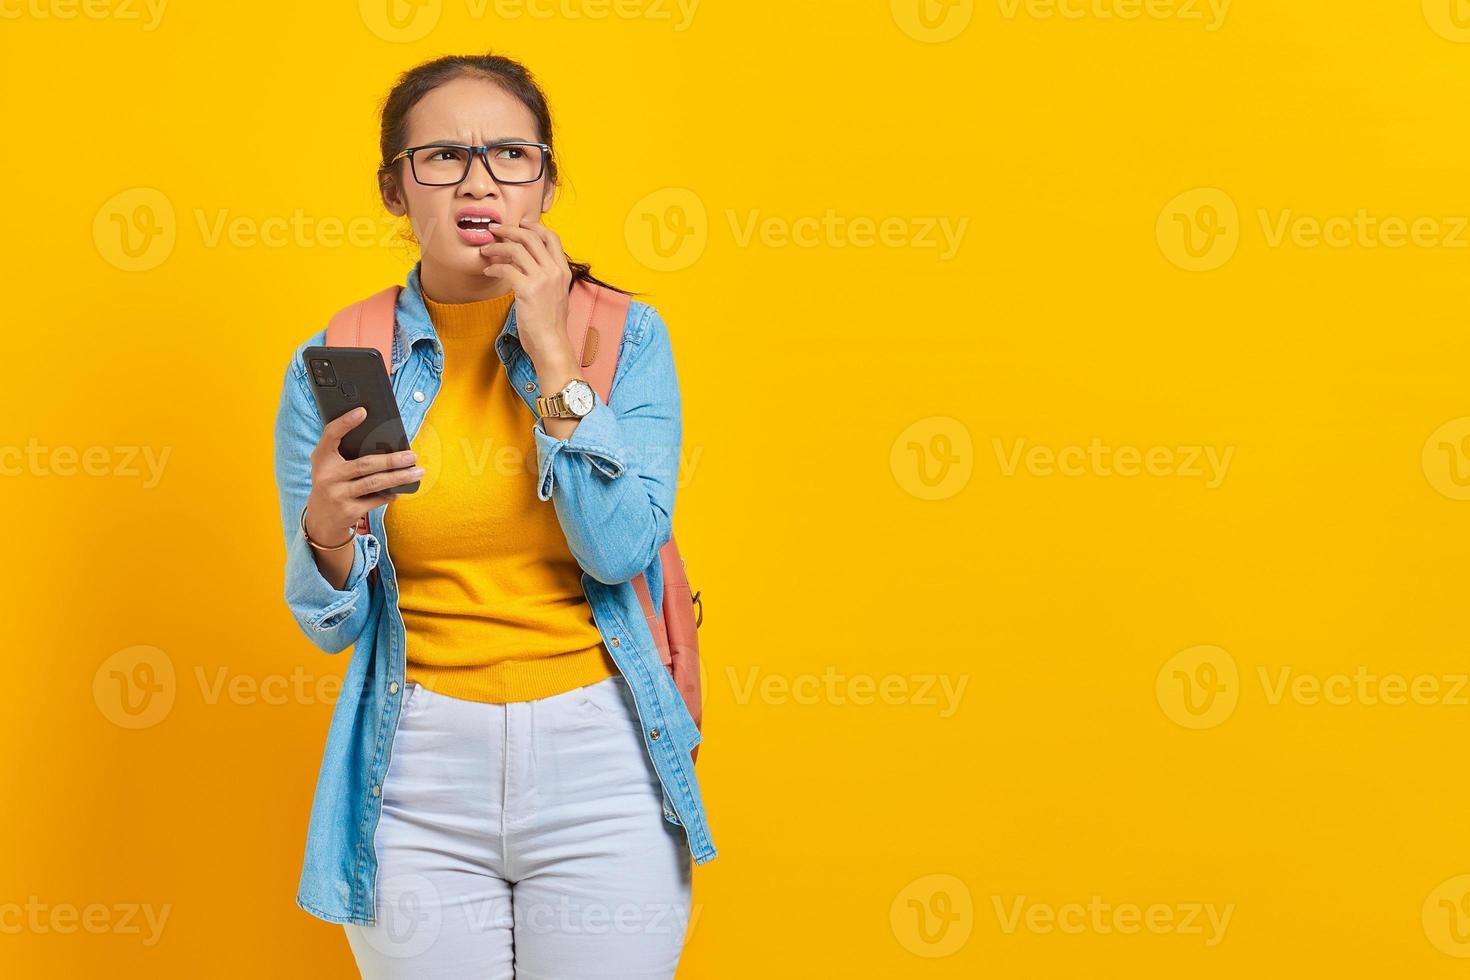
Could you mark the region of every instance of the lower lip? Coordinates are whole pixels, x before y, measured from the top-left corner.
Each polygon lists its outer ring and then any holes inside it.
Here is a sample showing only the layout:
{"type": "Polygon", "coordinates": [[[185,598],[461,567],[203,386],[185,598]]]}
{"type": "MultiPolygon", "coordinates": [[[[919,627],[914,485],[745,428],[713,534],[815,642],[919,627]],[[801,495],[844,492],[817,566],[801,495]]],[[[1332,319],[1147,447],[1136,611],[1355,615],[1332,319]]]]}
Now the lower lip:
{"type": "Polygon", "coordinates": [[[468,229],[455,226],[461,240],[471,246],[481,246],[496,241],[492,231],[474,228],[468,229]]]}

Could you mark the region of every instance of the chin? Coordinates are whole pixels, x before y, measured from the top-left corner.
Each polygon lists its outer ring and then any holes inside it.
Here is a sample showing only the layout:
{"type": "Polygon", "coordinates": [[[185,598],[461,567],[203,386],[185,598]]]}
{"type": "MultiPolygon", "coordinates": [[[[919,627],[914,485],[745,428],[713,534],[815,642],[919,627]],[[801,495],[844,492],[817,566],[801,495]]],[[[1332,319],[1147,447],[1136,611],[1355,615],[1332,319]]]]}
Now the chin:
{"type": "Polygon", "coordinates": [[[439,250],[433,253],[432,257],[434,261],[442,267],[466,275],[475,275],[480,273],[483,267],[483,259],[475,248],[465,245],[456,245],[448,250],[439,250]]]}

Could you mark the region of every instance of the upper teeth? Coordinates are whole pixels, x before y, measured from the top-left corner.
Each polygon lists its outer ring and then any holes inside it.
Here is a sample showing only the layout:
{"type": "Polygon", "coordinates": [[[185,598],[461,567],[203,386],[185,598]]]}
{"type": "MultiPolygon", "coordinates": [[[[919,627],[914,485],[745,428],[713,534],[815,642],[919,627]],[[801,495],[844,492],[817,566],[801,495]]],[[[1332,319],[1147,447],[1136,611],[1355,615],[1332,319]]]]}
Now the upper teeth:
{"type": "Polygon", "coordinates": [[[492,218],[486,217],[467,216],[461,219],[462,221],[474,223],[483,223],[488,224],[495,223],[492,218]]]}

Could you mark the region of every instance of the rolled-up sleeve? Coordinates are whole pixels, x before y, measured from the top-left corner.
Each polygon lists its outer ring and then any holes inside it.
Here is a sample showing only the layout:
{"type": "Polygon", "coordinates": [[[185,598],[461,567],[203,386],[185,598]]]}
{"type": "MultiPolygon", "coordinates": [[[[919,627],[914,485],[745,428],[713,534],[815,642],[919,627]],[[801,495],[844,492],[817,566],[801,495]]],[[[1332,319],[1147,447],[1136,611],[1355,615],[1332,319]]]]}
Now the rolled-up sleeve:
{"type": "Polygon", "coordinates": [[[650,305],[635,304],[627,327],[608,403],[600,399],[565,440],[549,436],[539,418],[532,427],[536,449],[539,499],[552,501],[574,557],[585,571],[605,585],[629,581],[648,568],[672,534],[672,521],[682,436],[681,402],[669,333],[663,319],[650,305]]]}
{"type": "Polygon", "coordinates": [[[314,644],[327,653],[338,653],[357,640],[369,620],[370,609],[368,576],[379,560],[379,542],[373,534],[358,535],[353,544],[353,563],[343,589],[336,589],[321,573],[301,527],[300,516],[311,490],[311,452],[320,438],[323,423],[299,368],[299,352],[287,366],[275,426],[274,464],[286,550],[284,593],[286,603],[300,629],[314,644]]]}

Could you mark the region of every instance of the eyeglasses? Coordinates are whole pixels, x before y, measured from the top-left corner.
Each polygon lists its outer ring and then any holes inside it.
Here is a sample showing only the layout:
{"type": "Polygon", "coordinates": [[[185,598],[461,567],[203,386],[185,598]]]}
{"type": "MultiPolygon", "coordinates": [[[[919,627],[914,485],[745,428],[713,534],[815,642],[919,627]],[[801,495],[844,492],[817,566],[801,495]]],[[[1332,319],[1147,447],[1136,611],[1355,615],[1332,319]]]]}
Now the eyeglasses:
{"type": "Polygon", "coordinates": [[[507,141],[491,144],[471,145],[451,143],[437,143],[408,148],[395,155],[388,163],[388,168],[404,157],[408,158],[412,175],[418,183],[428,186],[446,186],[459,184],[468,176],[470,167],[475,157],[481,157],[488,172],[497,183],[514,184],[534,183],[543,175],[551,148],[545,143],[518,141],[507,141]]]}

